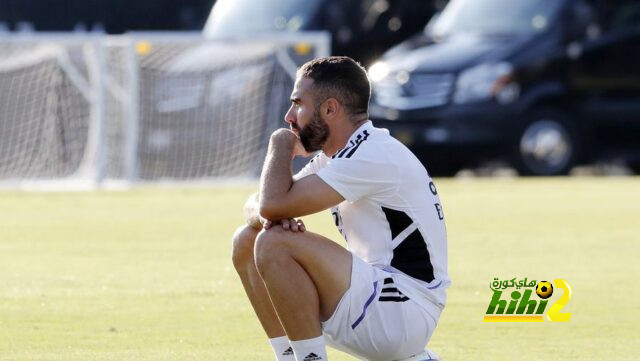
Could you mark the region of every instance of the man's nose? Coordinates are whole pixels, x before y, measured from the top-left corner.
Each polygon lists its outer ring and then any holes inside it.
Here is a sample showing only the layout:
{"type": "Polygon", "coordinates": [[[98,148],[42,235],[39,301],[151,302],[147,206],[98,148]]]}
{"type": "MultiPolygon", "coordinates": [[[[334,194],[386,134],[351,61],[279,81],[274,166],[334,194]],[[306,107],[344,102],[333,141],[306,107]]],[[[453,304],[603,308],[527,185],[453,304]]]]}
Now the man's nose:
{"type": "Polygon", "coordinates": [[[290,109],[289,110],[285,115],[284,121],[287,123],[291,124],[295,123],[295,118],[292,113],[290,109]]]}

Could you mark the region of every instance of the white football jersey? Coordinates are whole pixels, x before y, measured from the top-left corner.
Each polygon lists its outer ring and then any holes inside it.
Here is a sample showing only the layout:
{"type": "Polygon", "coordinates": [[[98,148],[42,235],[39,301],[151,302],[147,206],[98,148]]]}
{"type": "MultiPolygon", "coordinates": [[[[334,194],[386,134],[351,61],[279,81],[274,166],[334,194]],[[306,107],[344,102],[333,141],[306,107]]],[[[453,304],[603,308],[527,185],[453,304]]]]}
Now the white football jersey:
{"type": "Polygon", "coordinates": [[[317,175],[346,199],[331,210],[334,222],[345,239],[349,250],[363,260],[372,265],[394,273],[402,273],[409,276],[399,278],[398,288],[410,298],[420,303],[425,298],[443,308],[446,300],[445,290],[450,284],[447,269],[447,240],[443,209],[434,184],[426,169],[410,150],[390,135],[387,129],[374,128],[369,120],[354,132],[345,147],[331,157],[320,152],[294,177],[295,181],[311,174],[317,175]]]}

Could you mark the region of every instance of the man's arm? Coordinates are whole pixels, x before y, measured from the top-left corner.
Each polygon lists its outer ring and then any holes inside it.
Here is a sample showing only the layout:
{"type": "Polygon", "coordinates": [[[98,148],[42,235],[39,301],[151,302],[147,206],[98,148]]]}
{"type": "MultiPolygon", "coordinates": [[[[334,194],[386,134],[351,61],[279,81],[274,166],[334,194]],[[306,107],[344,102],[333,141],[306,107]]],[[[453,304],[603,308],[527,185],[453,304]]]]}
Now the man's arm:
{"type": "Polygon", "coordinates": [[[281,225],[286,230],[290,230],[294,232],[304,232],[306,228],[303,221],[300,219],[288,218],[279,220],[275,222],[261,218],[259,214],[259,197],[258,193],[253,193],[246,201],[243,209],[245,220],[247,225],[259,231],[264,228],[269,229],[275,224],[281,225]]]}
{"type": "Polygon", "coordinates": [[[292,158],[304,151],[300,149],[299,141],[294,133],[286,129],[280,129],[273,133],[271,137],[267,154],[260,181],[259,213],[263,217],[270,220],[293,218],[315,213],[331,207],[343,201],[343,197],[316,175],[311,175],[294,182],[292,176],[292,158]]]}

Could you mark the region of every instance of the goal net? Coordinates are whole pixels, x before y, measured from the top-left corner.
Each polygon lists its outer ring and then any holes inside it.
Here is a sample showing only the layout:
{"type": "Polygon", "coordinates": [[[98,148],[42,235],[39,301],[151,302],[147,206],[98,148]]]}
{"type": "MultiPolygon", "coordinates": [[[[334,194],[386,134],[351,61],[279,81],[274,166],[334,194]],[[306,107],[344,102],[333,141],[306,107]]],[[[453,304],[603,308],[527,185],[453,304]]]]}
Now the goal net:
{"type": "Polygon", "coordinates": [[[58,179],[68,177],[79,171],[88,141],[88,126],[91,112],[87,94],[83,94],[79,86],[74,85],[63,69],[62,63],[71,64],[71,57],[82,56],[83,49],[69,45],[66,49],[54,44],[14,44],[3,44],[3,57],[0,61],[0,180],[11,180],[58,179]]]}
{"type": "Polygon", "coordinates": [[[40,187],[68,188],[93,187],[107,184],[203,182],[256,177],[262,165],[269,134],[283,123],[296,68],[305,61],[318,56],[328,55],[328,38],[323,34],[293,34],[255,39],[207,40],[199,36],[171,34],[139,34],[113,37],[91,36],[69,39],[53,37],[0,38],[3,57],[0,61],[0,187],[40,187]]]}

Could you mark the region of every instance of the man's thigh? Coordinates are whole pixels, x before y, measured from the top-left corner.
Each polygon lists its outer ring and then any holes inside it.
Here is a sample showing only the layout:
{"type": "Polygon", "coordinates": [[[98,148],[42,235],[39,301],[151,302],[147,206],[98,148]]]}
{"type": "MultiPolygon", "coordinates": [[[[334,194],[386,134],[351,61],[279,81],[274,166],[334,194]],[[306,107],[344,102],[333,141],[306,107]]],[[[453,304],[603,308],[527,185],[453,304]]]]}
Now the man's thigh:
{"type": "Polygon", "coordinates": [[[338,303],[350,285],[351,278],[352,256],[350,252],[340,245],[325,237],[309,231],[301,232],[294,232],[287,230],[283,230],[281,226],[275,226],[266,231],[266,235],[258,236],[259,242],[267,240],[265,247],[275,246],[274,249],[285,251],[297,261],[313,281],[317,289],[320,302],[321,319],[326,320],[332,315],[338,303]]]}

